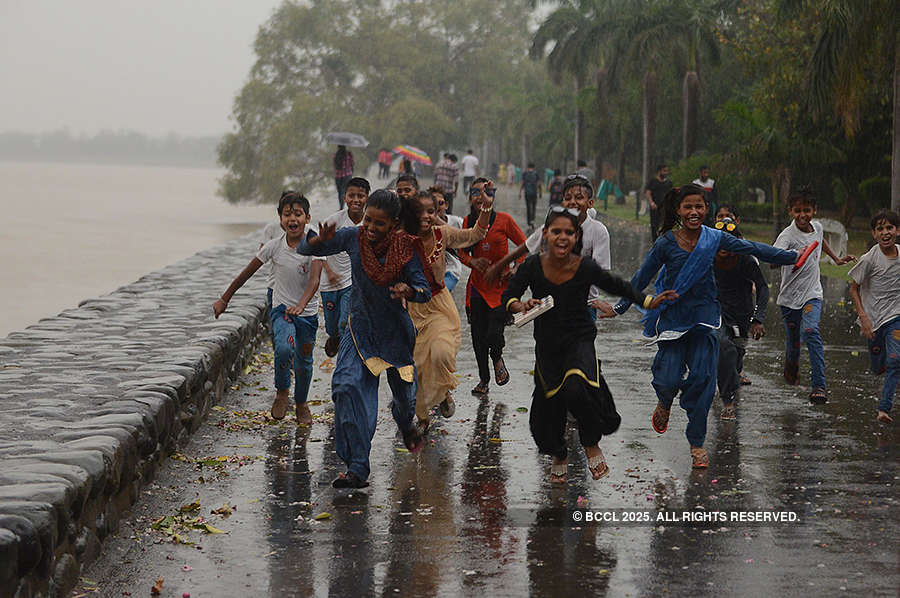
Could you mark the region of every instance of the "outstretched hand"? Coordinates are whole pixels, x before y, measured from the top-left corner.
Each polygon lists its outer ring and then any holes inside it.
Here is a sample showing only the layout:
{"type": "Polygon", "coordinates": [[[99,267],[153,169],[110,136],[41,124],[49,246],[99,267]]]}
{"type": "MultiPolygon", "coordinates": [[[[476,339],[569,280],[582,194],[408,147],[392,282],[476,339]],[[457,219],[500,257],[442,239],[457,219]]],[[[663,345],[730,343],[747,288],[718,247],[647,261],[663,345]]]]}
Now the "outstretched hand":
{"type": "Polygon", "coordinates": [[[318,238],[320,242],[324,241],[328,241],[334,238],[336,233],[336,223],[319,223],[318,238]]]}
{"type": "Polygon", "coordinates": [[[839,258],[835,261],[836,265],[841,266],[846,264],[852,261],[856,261],[856,256],[849,254],[841,258],[839,258]]]}
{"type": "Polygon", "coordinates": [[[655,296],[647,308],[651,309],[655,309],[660,306],[664,302],[673,302],[677,300],[680,296],[673,290],[667,290],[655,296]]]}

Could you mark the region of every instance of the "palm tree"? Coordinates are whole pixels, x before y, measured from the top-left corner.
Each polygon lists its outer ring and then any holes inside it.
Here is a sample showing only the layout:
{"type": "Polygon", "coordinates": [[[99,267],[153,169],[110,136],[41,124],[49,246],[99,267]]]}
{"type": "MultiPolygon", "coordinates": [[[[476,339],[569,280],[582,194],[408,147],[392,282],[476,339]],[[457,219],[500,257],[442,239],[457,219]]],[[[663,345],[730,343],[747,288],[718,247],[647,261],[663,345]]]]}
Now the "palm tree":
{"type": "Polygon", "coordinates": [[[843,122],[846,134],[851,137],[858,129],[861,96],[858,92],[858,85],[865,85],[870,76],[868,72],[874,61],[881,61],[880,66],[891,68],[893,87],[893,136],[891,178],[891,208],[896,211],[900,208],[900,36],[900,4],[895,0],[780,0],[781,6],[787,13],[810,9],[819,11],[821,28],[809,69],[809,101],[814,114],[822,116],[832,107],[843,122]]]}

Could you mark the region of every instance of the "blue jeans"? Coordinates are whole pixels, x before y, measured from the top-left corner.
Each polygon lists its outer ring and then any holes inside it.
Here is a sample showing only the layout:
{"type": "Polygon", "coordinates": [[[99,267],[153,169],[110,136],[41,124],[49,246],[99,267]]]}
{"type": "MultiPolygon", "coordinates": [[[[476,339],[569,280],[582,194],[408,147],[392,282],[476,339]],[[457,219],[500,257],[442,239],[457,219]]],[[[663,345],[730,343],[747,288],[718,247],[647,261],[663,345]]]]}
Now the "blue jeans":
{"type": "Polygon", "coordinates": [[[894,395],[900,379],[900,318],[896,318],[884,324],[875,332],[875,339],[868,342],[869,348],[871,371],[877,375],[885,372],[884,385],[881,398],[878,404],[878,410],[889,413],[892,408],[894,395]]]}
{"type": "Polygon", "coordinates": [[[275,342],[274,361],[274,370],[275,386],[278,391],[290,388],[291,370],[294,370],[294,400],[297,404],[306,402],[312,377],[313,349],[318,322],[318,316],[297,316],[287,315],[285,305],[280,305],[270,310],[270,323],[272,327],[275,342]]]}
{"type": "Polygon", "coordinates": [[[336,291],[322,291],[321,296],[323,305],[325,329],[328,337],[337,337],[341,336],[347,325],[347,320],[350,308],[350,297],[352,285],[336,291]]]}
{"type": "Polygon", "coordinates": [[[801,341],[807,345],[809,353],[811,372],[811,387],[826,389],[824,349],[819,330],[819,324],[821,313],[821,299],[811,299],[805,303],[801,309],[793,309],[782,306],[781,309],[786,331],[785,341],[786,361],[791,362],[799,362],[801,341]]]}
{"type": "Polygon", "coordinates": [[[652,365],[653,385],[660,403],[669,410],[680,390],[680,405],[687,413],[688,421],[686,436],[691,446],[702,447],[705,440],[708,412],[712,403],[717,380],[717,366],[719,350],[719,342],[716,330],[705,326],[696,326],[678,339],[658,342],[658,350],[652,365]],[[686,369],[688,374],[685,379],[686,369]]]}
{"type": "MultiPolygon", "coordinates": [[[[370,473],[369,456],[378,418],[378,397],[379,377],[372,374],[362,361],[351,334],[343,334],[341,338],[337,360],[337,365],[332,377],[332,396],[334,404],[334,428],[335,448],[338,455],[351,471],[365,481],[370,473]]],[[[399,429],[404,433],[412,429],[417,387],[415,372],[411,383],[402,379],[397,369],[391,368],[385,372],[392,394],[391,408],[393,417],[399,429]]]]}
{"type": "MultiPolygon", "coordinates": [[[[267,308],[267,312],[266,317],[270,318],[271,317],[273,297],[273,288],[267,288],[267,298],[266,302],[267,308]]],[[[275,345],[274,332],[270,319],[270,340],[274,350],[275,345]]]]}
{"type": "Polygon", "coordinates": [[[458,283],[459,279],[455,274],[449,272],[445,272],[444,279],[445,286],[451,293],[458,283]]]}

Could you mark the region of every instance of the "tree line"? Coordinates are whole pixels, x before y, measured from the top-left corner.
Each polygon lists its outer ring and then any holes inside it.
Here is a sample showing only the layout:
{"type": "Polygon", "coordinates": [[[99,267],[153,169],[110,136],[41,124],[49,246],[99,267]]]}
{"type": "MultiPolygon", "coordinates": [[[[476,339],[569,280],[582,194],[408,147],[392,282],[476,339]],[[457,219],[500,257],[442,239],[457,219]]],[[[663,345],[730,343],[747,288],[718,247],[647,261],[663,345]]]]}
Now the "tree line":
{"type": "Polygon", "coordinates": [[[219,190],[230,201],[274,201],[284,185],[308,187],[329,178],[332,148],[322,141],[329,130],[353,130],[373,141],[370,150],[356,151],[358,165],[365,166],[379,147],[405,143],[421,147],[434,156],[446,149],[474,148],[485,165],[509,161],[564,168],[583,158],[627,189],[639,189],[662,161],[691,177],[699,163],[709,164],[726,200],[742,202],[749,188],[762,188],[774,199],[757,216],[779,215],[792,185],[811,183],[824,206],[839,211],[844,221],[900,201],[900,137],[893,124],[900,116],[900,4],[892,0],[616,0],[459,0],[453,3],[405,0],[313,0],[302,4],[284,3],[260,29],[255,45],[257,60],[233,107],[234,127],[218,148],[219,161],[228,169],[219,190]]]}

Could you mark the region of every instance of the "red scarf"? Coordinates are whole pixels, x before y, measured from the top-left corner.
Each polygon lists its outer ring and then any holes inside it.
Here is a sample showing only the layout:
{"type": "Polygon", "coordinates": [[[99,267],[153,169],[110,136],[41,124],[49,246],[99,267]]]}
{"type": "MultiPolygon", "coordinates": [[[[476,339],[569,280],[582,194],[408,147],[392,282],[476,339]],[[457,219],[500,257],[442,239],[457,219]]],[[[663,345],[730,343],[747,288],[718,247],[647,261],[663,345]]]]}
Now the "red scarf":
{"type": "Polygon", "coordinates": [[[400,281],[403,267],[417,253],[430,286],[433,282],[433,275],[425,264],[424,248],[420,239],[400,229],[396,229],[388,234],[376,246],[369,242],[364,228],[360,227],[358,233],[361,263],[367,275],[378,286],[385,287],[400,281]],[[385,261],[383,265],[378,261],[378,256],[385,256],[385,261]]]}

